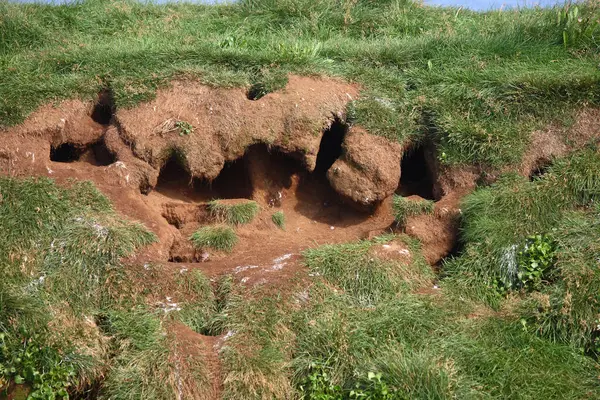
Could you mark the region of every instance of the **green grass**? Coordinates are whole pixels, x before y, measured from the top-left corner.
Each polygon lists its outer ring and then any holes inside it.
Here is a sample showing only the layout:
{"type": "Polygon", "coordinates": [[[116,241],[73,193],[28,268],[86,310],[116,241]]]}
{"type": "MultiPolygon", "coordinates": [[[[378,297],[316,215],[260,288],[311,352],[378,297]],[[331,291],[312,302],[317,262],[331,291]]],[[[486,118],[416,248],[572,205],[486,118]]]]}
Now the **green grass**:
{"type": "MultiPolygon", "coordinates": [[[[595,197],[593,153],[583,152],[554,165],[543,178],[532,182],[511,179],[473,193],[476,198],[491,190],[495,196],[513,195],[503,211],[488,215],[496,219],[519,212],[525,203],[547,199],[522,188],[532,185],[568,185],[568,209],[563,209],[548,232],[557,240],[557,267],[561,277],[539,292],[497,299],[502,312],[494,312],[481,297],[457,300],[456,284],[461,283],[460,297],[469,295],[464,277],[484,269],[447,270],[438,296],[419,294],[419,289],[433,286],[434,274],[424,261],[417,241],[404,236],[386,236],[369,241],[318,247],[304,253],[312,278],[284,291],[270,287],[236,285],[229,276],[213,284],[199,272],[178,274],[177,292],[182,310],[168,318],[144,305],[129,288],[119,259],[154,238],[139,226],[117,219],[106,199],[87,183],[75,183],[69,188],[60,188],[48,180],[0,179],[0,222],[9,229],[2,230],[3,279],[0,283],[0,328],[5,346],[0,353],[0,368],[20,366],[21,350],[31,343],[33,361],[28,364],[38,370],[54,371],[56,390],[67,387],[75,393],[103,376],[99,398],[128,398],[170,399],[177,393],[177,372],[184,382],[206,385],[209,381],[199,359],[193,369],[175,365],[173,343],[164,326],[172,317],[204,335],[230,332],[221,349],[225,399],[260,399],[317,398],[327,392],[337,398],[348,398],[351,391],[372,394],[384,387],[396,398],[482,398],[567,399],[596,398],[598,363],[581,351],[593,352],[595,308],[599,286],[595,266],[600,238],[596,206],[588,207],[595,197]],[[401,245],[409,250],[410,258],[389,259],[384,251],[390,245],[401,245]],[[85,317],[92,315],[98,328],[91,328],[85,317]],[[42,271],[47,275],[42,282],[32,285],[42,271]],[[90,279],[89,274],[101,274],[102,279],[90,279]],[[463,280],[451,281],[454,273],[463,280]],[[532,197],[526,202],[518,194],[532,197]]],[[[465,254],[456,260],[481,262],[469,242],[465,254]]],[[[518,238],[531,232],[526,227],[543,226],[526,219],[527,226],[513,231],[518,238]]],[[[1,373],[2,382],[17,375],[1,373]]],[[[509,234],[498,231],[498,242],[509,234]]],[[[477,216],[466,211],[465,219],[477,216]]],[[[525,209],[526,216],[537,207],[525,209]]]]}
{"type": "MultiPolygon", "coordinates": [[[[156,238],[142,226],[122,219],[90,183],[73,182],[62,188],[49,179],[0,179],[0,392],[12,381],[25,381],[37,395],[48,389],[60,397],[67,388],[75,397],[101,380],[99,399],[171,399],[177,397],[178,382],[207,384],[201,360],[189,370],[178,364],[166,324],[179,320],[201,334],[231,333],[221,347],[224,399],[349,398],[352,391],[374,395],[384,387],[396,398],[598,399],[598,331],[600,234],[600,156],[592,147],[553,163],[545,175],[532,181],[507,173],[490,186],[479,188],[461,204],[461,254],[443,263],[439,292],[432,288],[435,277],[420,252],[419,242],[403,236],[317,247],[303,253],[308,272],[294,288],[236,285],[229,276],[213,283],[199,273],[182,274],[176,286],[182,310],[167,317],[145,303],[158,288],[138,283],[121,261],[156,238]],[[555,247],[550,277],[531,290],[518,290],[503,284],[518,271],[514,253],[534,234],[546,235],[555,247]],[[410,257],[396,260],[385,256],[384,246],[405,246],[410,257]],[[52,377],[42,382],[34,372],[45,372],[52,377]]],[[[462,9],[431,8],[406,0],[254,0],[216,6],[184,4],[153,5],[127,1],[90,0],[68,6],[0,3],[0,127],[16,125],[40,105],[68,98],[91,100],[105,87],[113,92],[117,108],[131,107],[150,98],[175,78],[193,78],[212,86],[250,88],[258,98],[285,86],[288,73],[339,77],[361,86],[361,96],[348,104],[348,119],[372,133],[398,142],[432,140],[445,164],[475,164],[487,168],[519,163],[531,132],[553,123],[567,127],[583,106],[598,106],[598,10],[591,2],[579,6],[577,19],[572,6],[477,13],[462,9]]],[[[190,239],[196,246],[231,251],[238,239],[231,225],[201,227],[190,239]]],[[[260,209],[254,201],[232,206],[216,201],[209,208],[218,222],[233,225],[251,222],[260,209]]],[[[393,199],[396,221],[432,212],[432,203],[393,199]]],[[[180,134],[193,134],[190,124],[181,122],[180,134]]]]}
{"type": "MultiPolygon", "coordinates": [[[[129,330],[113,338],[94,324],[105,316],[120,315],[127,319],[131,309],[139,300],[129,282],[120,260],[156,238],[142,226],[125,220],[114,212],[107,199],[89,182],[74,182],[63,188],[48,179],[17,179],[2,177],[0,181],[0,238],[0,272],[3,277],[0,287],[0,364],[0,387],[10,380],[22,380],[33,388],[31,396],[51,392],[60,397],[63,390],[78,391],[106,376],[108,382],[100,391],[100,397],[112,398],[125,387],[120,384],[110,385],[113,375],[105,369],[112,365],[128,365],[127,371],[140,379],[130,383],[127,390],[133,393],[146,391],[147,385],[166,388],[164,381],[154,380],[149,372],[157,369],[147,363],[164,363],[164,339],[153,348],[141,346],[132,353],[123,345],[162,336],[158,328],[159,320],[148,313],[133,312],[133,322],[146,318],[153,318],[153,325],[140,329],[130,321],[123,325],[129,330]],[[162,352],[151,361],[147,359],[160,347],[162,352]]],[[[121,369],[115,376],[123,377],[121,369]]]]}
{"type": "Polygon", "coordinates": [[[142,309],[134,309],[130,311],[115,311],[107,313],[103,318],[102,329],[104,334],[111,338],[113,348],[118,351],[118,355],[113,361],[112,367],[102,384],[104,393],[99,398],[137,399],[141,398],[156,399],[166,399],[175,395],[176,389],[172,377],[174,367],[169,359],[169,344],[159,318],[146,310],[142,309]]]}
{"type": "Polygon", "coordinates": [[[460,297],[469,297],[482,300],[496,307],[500,306],[506,290],[522,270],[517,257],[518,250],[523,248],[528,236],[536,234],[546,235],[555,245],[555,260],[547,280],[538,290],[530,294],[520,293],[519,311],[528,329],[552,340],[571,344],[585,351],[596,354],[600,351],[596,337],[598,332],[595,311],[600,301],[598,295],[599,281],[596,264],[600,252],[596,243],[600,238],[598,229],[596,204],[600,198],[600,158],[594,150],[585,150],[556,162],[543,177],[530,181],[516,176],[508,176],[489,187],[478,190],[465,199],[463,205],[462,238],[465,248],[461,256],[444,264],[447,285],[455,287],[460,297]]]}
{"type": "Polygon", "coordinates": [[[195,331],[201,334],[215,336],[224,333],[226,328],[229,302],[229,298],[232,290],[233,281],[231,276],[224,276],[217,282],[214,290],[210,281],[204,275],[198,271],[194,271],[183,279],[186,281],[181,284],[187,286],[187,290],[190,294],[183,303],[180,303],[182,309],[177,315],[180,320],[195,331]]]}
{"type": "Polygon", "coordinates": [[[259,205],[254,201],[248,201],[236,204],[227,204],[218,200],[209,201],[208,208],[211,216],[220,222],[224,222],[232,225],[249,224],[256,216],[259,213],[260,209],[259,205]]]}
{"type": "Polygon", "coordinates": [[[417,288],[432,279],[431,269],[420,256],[418,246],[414,246],[410,239],[406,237],[398,239],[402,244],[404,240],[409,244],[405,247],[412,247],[412,256],[416,258],[410,263],[398,261],[389,261],[379,259],[373,255],[373,250],[381,247],[395,238],[392,236],[384,236],[372,241],[366,241],[336,245],[326,245],[313,249],[308,250],[303,253],[305,263],[312,272],[320,275],[342,289],[360,305],[367,307],[376,305],[381,302],[394,298],[398,293],[417,288]]]}
{"type": "MultiPolygon", "coordinates": [[[[522,327],[518,316],[495,312],[481,303],[457,302],[451,297],[446,297],[443,284],[439,296],[417,294],[407,287],[381,301],[365,305],[357,294],[389,293],[390,279],[355,279],[351,286],[347,284],[349,277],[362,269],[351,266],[364,264],[369,246],[379,246],[387,240],[320,247],[306,253],[306,261],[312,272],[322,272],[311,283],[303,282],[296,287],[298,293],[284,297],[271,289],[248,289],[239,293],[229,309],[230,327],[235,333],[227,342],[223,355],[226,399],[283,399],[297,397],[309,399],[334,398],[349,398],[352,391],[370,395],[381,392],[382,384],[394,399],[509,398],[536,399],[540,396],[557,399],[596,398],[598,363],[567,345],[554,342],[522,327]],[[380,376],[381,383],[376,386],[372,376],[380,376]]],[[[385,270],[379,263],[386,261],[372,253],[371,269],[385,270]]],[[[412,269],[420,272],[418,248],[412,248],[416,263],[412,269]]],[[[423,277],[432,285],[432,276],[423,271],[423,277]]]]}
{"type": "Polygon", "coordinates": [[[278,211],[272,214],[272,220],[274,224],[278,227],[283,230],[285,229],[285,216],[283,212],[284,211],[278,211]]]}
{"type": "Polygon", "coordinates": [[[211,248],[228,252],[232,251],[238,240],[238,238],[235,232],[231,227],[222,225],[216,225],[212,226],[206,226],[193,233],[190,238],[195,247],[200,248],[211,248]]]}
{"type": "Polygon", "coordinates": [[[417,201],[408,199],[394,194],[393,201],[393,214],[397,223],[404,224],[409,217],[425,214],[432,214],[434,210],[434,202],[430,200],[423,200],[417,201]]]}
{"type": "Polygon", "coordinates": [[[586,23],[567,22],[568,8],[529,9],[478,13],[462,9],[424,7],[408,0],[387,1],[305,0],[248,0],[220,6],[181,4],[154,5],[125,1],[90,0],[69,6],[0,3],[0,76],[0,125],[16,124],[41,104],[71,97],[93,98],[105,85],[113,90],[117,107],[128,107],[152,97],[157,89],[177,77],[192,77],[213,86],[255,86],[261,95],[284,86],[287,73],[332,75],[362,84],[363,95],[349,106],[352,119],[372,132],[399,141],[422,138],[424,131],[434,132],[435,140],[448,163],[477,163],[499,165],[517,162],[528,141],[528,133],[552,121],[566,121],[582,104],[598,104],[596,42],[598,10],[590,3],[579,6],[579,15],[586,23]]]}

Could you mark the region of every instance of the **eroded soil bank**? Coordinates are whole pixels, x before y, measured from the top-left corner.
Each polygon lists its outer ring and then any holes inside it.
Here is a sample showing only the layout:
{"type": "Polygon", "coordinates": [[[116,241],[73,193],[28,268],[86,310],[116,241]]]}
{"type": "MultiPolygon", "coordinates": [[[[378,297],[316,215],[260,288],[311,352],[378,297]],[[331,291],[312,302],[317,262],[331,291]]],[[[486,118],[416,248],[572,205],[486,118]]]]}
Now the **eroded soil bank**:
{"type": "Polygon", "coordinates": [[[171,87],[157,93],[156,99],[133,109],[116,110],[109,90],[101,92],[95,105],[69,100],[54,107],[44,106],[19,126],[3,131],[3,143],[0,149],[0,168],[3,174],[15,176],[47,176],[60,182],[72,179],[91,180],[112,200],[118,210],[130,218],[142,221],[160,240],[137,257],[141,262],[184,263],[212,275],[228,273],[239,267],[271,264],[271,260],[285,254],[298,254],[302,249],[319,244],[343,242],[373,236],[396,227],[390,208],[391,197],[395,192],[403,196],[436,200],[436,212],[424,219],[409,220],[405,230],[423,240],[428,260],[434,263],[449,252],[455,241],[454,219],[459,198],[471,189],[476,175],[462,172],[443,175],[438,169],[434,147],[395,143],[344,123],[346,105],[358,96],[358,87],[333,79],[320,79],[291,76],[285,89],[251,101],[242,89],[216,89],[187,82],[174,82],[171,87]],[[259,203],[261,211],[252,223],[237,228],[240,242],[230,255],[194,250],[187,237],[201,226],[208,224],[207,203],[214,198],[234,202],[249,198],[259,203]],[[282,211],[286,219],[286,230],[278,229],[270,220],[274,211],[282,211]]]}
{"type": "MultiPolygon", "coordinates": [[[[400,230],[419,240],[424,257],[433,268],[457,248],[460,199],[472,191],[477,183],[487,184],[501,171],[484,171],[483,167],[441,167],[434,142],[398,144],[346,123],[345,107],[358,96],[359,89],[342,81],[291,76],[287,88],[252,101],[242,89],[216,89],[186,82],[175,82],[170,88],[159,92],[155,100],[128,110],[116,110],[109,89],[100,93],[95,105],[73,100],[41,108],[21,125],[0,132],[0,174],[19,177],[49,177],[65,185],[71,179],[92,181],[128,219],[141,221],[159,240],[126,262],[134,266],[162,265],[173,275],[196,268],[213,280],[228,274],[248,285],[284,286],[304,268],[299,257],[303,250],[323,244],[350,242],[400,230]],[[218,200],[230,206],[253,200],[260,208],[252,222],[234,227],[239,240],[231,252],[194,247],[189,237],[200,228],[217,223],[209,208],[211,200],[218,200]],[[394,195],[412,202],[432,201],[432,212],[410,216],[400,224],[391,208],[394,195]],[[285,226],[277,226],[272,219],[275,212],[285,215],[285,226]]],[[[594,134],[595,113],[586,109],[572,131],[572,144],[564,144],[564,133],[551,129],[532,133],[532,145],[517,172],[535,179],[556,158],[590,141],[594,134]]],[[[213,383],[208,397],[219,398],[221,381],[218,352],[224,333],[202,335],[182,325],[174,325],[170,331],[188,354],[201,354],[210,366],[213,383]]],[[[379,249],[385,257],[411,257],[408,247],[398,241],[379,249]]]]}

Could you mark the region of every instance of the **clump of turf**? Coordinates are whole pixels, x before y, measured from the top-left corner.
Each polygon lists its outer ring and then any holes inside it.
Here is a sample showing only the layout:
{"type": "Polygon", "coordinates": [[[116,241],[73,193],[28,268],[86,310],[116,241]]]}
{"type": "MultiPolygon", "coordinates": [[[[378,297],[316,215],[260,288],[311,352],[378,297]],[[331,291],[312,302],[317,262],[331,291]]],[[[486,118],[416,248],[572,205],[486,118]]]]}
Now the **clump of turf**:
{"type": "Polygon", "coordinates": [[[305,264],[310,268],[311,272],[318,274],[345,291],[358,304],[365,306],[372,306],[384,300],[389,300],[401,292],[405,292],[430,283],[433,278],[430,267],[426,264],[420,255],[420,250],[416,242],[405,236],[395,237],[390,235],[378,237],[373,240],[331,245],[324,245],[317,248],[307,250],[303,254],[305,264]],[[398,240],[404,242],[414,258],[411,263],[380,259],[373,255],[373,247],[381,246],[394,240],[398,240]]]}
{"type": "Polygon", "coordinates": [[[237,204],[228,204],[218,200],[213,200],[207,205],[211,216],[220,222],[225,222],[234,225],[246,224],[251,222],[256,216],[260,210],[259,205],[254,201],[249,201],[237,204]]]}
{"type": "Polygon", "coordinates": [[[393,213],[397,222],[403,225],[409,217],[424,214],[432,214],[434,210],[434,201],[424,199],[419,201],[415,200],[410,200],[398,195],[394,195],[393,202],[393,213]]]}
{"type": "Polygon", "coordinates": [[[513,175],[504,176],[491,186],[477,190],[462,202],[462,239],[464,246],[461,256],[446,262],[444,266],[446,287],[452,288],[460,298],[472,297],[499,308],[505,295],[512,290],[521,292],[520,305],[513,308],[518,310],[525,328],[556,341],[567,342],[590,353],[600,354],[600,331],[595,310],[600,299],[600,275],[596,264],[600,254],[600,228],[595,208],[600,198],[600,156],[594,151],[586,150],[555,162],[544,176],[531,182],[525,178],[513,175]]]}
{"type": "Polygon", "coordinates": [[[196,248],[209,247],[215,249],[230,252],[238,241],[235,231],[230,227],[222,225],[216,225],[214,226],[206,226],[201,228],[192,234],[190,238],[196,248]]]}
{"type": "Polygon", "coordinates": [[[200,334],[213,336],[222,334],[226,328],[228,313],[229,302],[233,288],[233,280],[231,275],[226,275],[217,281],[213,287],[211,280],[199,271],[193,271],[192,273],[184,275],[179,284],[179,289],[181,293],[185,293],[186,300],[181,302],[181,309],[177,316],[179,320],[200,334]]]}
{"type": "MultiPolygon", "coordinates": [[[[89,316],[98,315],[100,310],[111,312],[120,307],[120,302],[136,303],[120,260],[155,240],[155,236],[140,224],[129,222],[113,211],[111,204],[90,182],[75,182],[65,187],[57,185],[50,179],[15,179],[0,176],[0,276],[0,398],[12,389],[6,387],[10,382],[21,383],[29,388],[29,398],[66,398],[66,394],[88,385],[103,376],[110,380],[112,372],[105,369],[109,362],[104,343],[97,339],[106,334],[96,330],[89,330],[89,316]]],[[[138,388],[149,387],[159,382],[161,388],[168,387],[164,379],[154,379],[140,362],[131,362],[129,373],[145,377],[131,384],[138,388]]],[[[150,357],[146,347],[130,353],[115,339],[114,351],[110,363],[150,357]]],[[[120,398],[104,383],[100,397],[120,398]]],[[[123,342],[134,343],[134,328],[122,335],[123,342]]],[[[137,393],[131,386],[127,393],[137,393]]]]}
{"type": "Polygon", "coordinates": [[[284,211],[277,211],[272,215],[272,219],[273,223],[279,227],[281,229],[285,229],[285,216],[283,212],[284,211]]]}

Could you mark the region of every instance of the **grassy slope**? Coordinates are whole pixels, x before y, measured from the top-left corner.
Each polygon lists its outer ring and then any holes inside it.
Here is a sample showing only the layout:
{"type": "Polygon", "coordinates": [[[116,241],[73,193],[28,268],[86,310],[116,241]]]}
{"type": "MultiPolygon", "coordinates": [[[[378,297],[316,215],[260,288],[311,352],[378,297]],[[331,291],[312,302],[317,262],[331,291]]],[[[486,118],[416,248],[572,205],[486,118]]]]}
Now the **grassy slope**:
{"type": "MultiPolygon", "coordinates": [[[[339,76],[364,84],[364,97],[352,106],[351,116],[373,132],[398,140],[422,135],[422,124],[436,124],[436,140],[440,142],[445,162],[480,162],[498,165],[516,161],[527,142],[527,133],[552,119],[565,120],[580,104],[600,102],[598,90],[598,56],[586,34],[577,36],[583,25],[568,26],[568,47],[562,42],[566,23],[557,21],[560,9],[508,11],[479,14],[465,10],[426,8],[408,1],[292,0],[249,0],[226,6],[177,5],[144,5],[133,3],[92,0],[73,6],[16,5],[0,2],[0,126],[19,122],[38,105],[57,99],[75,97],[91,98],[104,85],[110,85],[115,92],[118,106],[129,106],[152,96],[157,87],[177,76],[191,76],[216,86],[260,84],[269,89],[281,86],[288,72],[305,74],[320,73],[339,76]]],[[[598,25],[594,18],[587,35],[593,34],[598,25]]]]}
{"type": "MultiPolygon", "coordinates": [[[[382,382],[400,398],[598,398],[597,311],[600,303],[598,202],[600,161],[592,149],[556,163],[542,179],[530,182],[508,176],[488,188],[479,189],[465,201],[462,236],[465,252],[445,265],[441,297],[414,294],[416,288],[430,284],[431,272],[419,256],[418,244],[406,239],[416,262],[408,267],[370,257],[371,241],[319,248],[305,253],[306,263],[315,275],[312,285],[293,296],[248,290],[223,280],[213,288],[201,274],[182,278],[180,292],[188,295],[177,318],[204,335],[235,332],[223,349],[226,399],[289,398],[296,394],[348,397],[351,390],[376,391],[382,385],[369,378],[369,372],[382,373],[382,382]],[[515,291],[506,296],[497,283],[506,275],[499,260],[509,246],[522,244],[528,234],[547,233],[556,243],[556,263],[550,280],[535,292],[515,291]]],[[[268,90],[282,86],[286,73],[326,73],[363,83],[365,96],[350,107],[350,116],[374,132],[397,140],[433,133],[446,162],[503,164],[517,161],[531,130],[555,118],[564,119],[584,103],[598,103],[598,54],[586,37],[563,44],[563,25],[556,20],[558,9],[477,14],[462,10],[428,9],[403,1],[261,0],[231,6],[153,5],[90,1],[71,7],[0,4],[0,126],[17,123],[43,102],[76,96],[91,98],[107,83],[114,89],[120,108],[147,98],[174,76],[192,76],[217,86],[261,84],[268,90]]],[[[76,184],[65,190],[46,180],[2,180],[0,186],[0,387],[19,376],[37,389],[59,391],[66,383],[84,388],[104,375],[100,396],[108,399],[172,399],[176,387],[163,324],[168,318],[145,305],[143,298],[124,271],[118,259],[154,239],[142,227],[117,219],[106,200],[89,184],[76,184]],[[88,318],[95,320],[99,330],[91,329],[88,318]],[[42,372],[45,379],[26,371],[42,372]]]]}
{"type": "Polygon", "coordinates": [[[138,399],[172,399],[175,389],[172,378],[173,368],[168,357],[170,349],[160,315],[147,307],[141,294],[144,289],[138,284],[132,285],[131,276],[124,271],[120,258],[153,241],[155,237],[141,225],[128,222],[113,212],[109,203],[90,183],[74,183],[70,188],[60,188],[49,180],[0,178],[0,323],[0,394],[11,381],[28,385],[39,398],[48,398],[50,392],[63,399],[65,387],[71,392],[93,389],[100,378],[104,383],[98,394],[99,398],[138,399]]]}
{"type": "Polygon", "coordinates": [[[230,304],[228,325],[234,334],[227,342],[222,355],[225,365],[225,399],[264,399],[301,397],[307,399],[350,399],[352,390],[371,395],[373,399],[394,399],[509,398],[532,399],[546,398],[565,399],[598,398],[598,365],[591,359],[580,354],[567,345],[548,341],[523,328],[518,315],[507,311],[497,313],[478,302],[456,302],[454,298],[446,296],[444,288],[436,296],[417,294],[415,289],[431,286],[431,271],[420,255],[418,245],[407,239],[415,262],[410,264],[378,260],[368,250],[392,239],[388,237],[373,241],[321,247],[305,252],[306,264],[318,276],[310,285],[301,284],[294,295],[285,297],[287,301],[252,290],[240,291],[230,304]],[[369,373],[380,374],[382,384],[369,377],[369,373]],[[392,397],[383,397],[382,385],[392,397]]]}

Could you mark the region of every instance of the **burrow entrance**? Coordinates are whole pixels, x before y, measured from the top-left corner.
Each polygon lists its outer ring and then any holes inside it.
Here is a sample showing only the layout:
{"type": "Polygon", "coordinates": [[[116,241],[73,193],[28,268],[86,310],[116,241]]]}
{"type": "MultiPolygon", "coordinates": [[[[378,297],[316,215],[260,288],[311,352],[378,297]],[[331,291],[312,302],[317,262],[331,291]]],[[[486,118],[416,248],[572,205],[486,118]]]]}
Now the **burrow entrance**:
{"type": "Polygon", "coordinates": [[[535,165],[530,172],[529,179],[531,181],[537,180],[542,178],[548,171],[552,165],[552,160],[545,158],[536,160],[535,165]]]}
{"type": "Polygon", "coordinates": [[[241,159],[231,162],[227,162],[217,178],[211,182],[203,179],[193,178],[185,163],[184,157],[174,150],[160,171],[155,191],[167,197],[188,202],[204,202],[216,199],[230,199],[243,198],[252,199],[253,190],[245,160],[241,159]]]}
{"type": "Polygon", "coordinates": [[[315,171],[314,169],[315,174],[320,174],[324,175],[335,162],[342,154],[342,147],[345,136],[348,130],[348,126],[338,118],[336,118],[328,129],[324,131],[321,141],[317,157],[315,171]]]}
{"type": "Polygon", "coordinates": [[[98,97],[91,114],[91,118],[96,122],[102,125],[109,125],[112,119],[115,109],[114,95],[110,89],[103,89],[98,95],[98,97]]]}
{"type": "Polygon", "coordinates": [[[248,89],[247,94],[247,98],[250,100],[254,100],[252,101],[258,100],[268,94],[268,90],[264,84],[262,83],[255,83],[248,89]]]}
{"type": "Polygon", "coordinates": [[[423,145],[419,145],[407,151],[403,156],[401,162],[401,176],[398,188],[396,194],[406,197],[416,195],[429,200],[438,200],[435,195],[436,178],[434,169],[432,165],[432,160],[433,154],[428,154],[429,148],[423,145]]]}
{"type": "Polygon", "coordinates": [[[69,142],[63,143],[57,146],[51,146],[50,155],[50,160],[54,162],[68,163],[80,161],[86,162],[95,166],[106,166],[115,162],[116,158],[114,154],[109,151],[104,142],[104,139],[89,145],[82,146],[69,142]]]}
{"type": "MultiPolygon", "coordinates": [[[[267,202],[271,205],[278,205],[278,188],[289,188],[291,184],[291,176],[295,174],[307,174],[306,168],[301,161],[302,154],[285,154],[277,149],[263,144],[256,144],[249,147],[243,156],[237,159],[226,163],[216,179],[209,181],[203,179],[193,178],[186,164],[185,157],[177,151],[173,151],[160,171],[155,191],[167,197],[183,201],[194,202],[204,202],[216,199],[252,199],[256,197],[256,192],[262,190],[267,202]]],[[[324,131],[317,156],[316,165],[312,175],[316,179],[326,180],[326,173],[342,153],[342,145],[349,127],[337,117],[328,129],[324,131]]]]}

